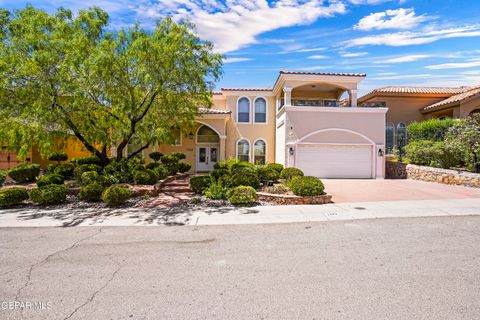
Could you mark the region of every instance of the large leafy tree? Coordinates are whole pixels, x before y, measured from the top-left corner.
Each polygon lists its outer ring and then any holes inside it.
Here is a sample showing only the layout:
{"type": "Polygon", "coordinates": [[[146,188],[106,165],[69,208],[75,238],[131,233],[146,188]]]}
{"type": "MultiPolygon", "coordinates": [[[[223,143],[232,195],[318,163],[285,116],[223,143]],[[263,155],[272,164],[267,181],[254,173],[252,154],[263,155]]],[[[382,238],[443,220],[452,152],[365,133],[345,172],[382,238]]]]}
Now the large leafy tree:
{"type": "Polygon", "coordinates": [[[0,131],[0,141],[11,146],[20,146],[21,155],[36,143],[45,154],[52,148],[54,137],[72,135],[77,137],[90,152],[107,164],[110,148],[118,160],[122,158],[129,143],[139,147],[129,154],[134,156],[152,144],[172,141],[172,128],[187,128],[192,126],[199,106],[206,107],[211,105],[211,90],[221,74],[221,56],[214,53],[212,43],[201,41],[194,33],[191,24],[177,23],[168,17],[159,21],[153,31],[142,30],[139,26],[117,32],[108,32],[108,14],[98,8],[81,11],[74,16],[71,11],[61,8],[53,15],[27,5],[25,9],[12,12],[0,11],[0,116],[2,120],[0,131]]]}

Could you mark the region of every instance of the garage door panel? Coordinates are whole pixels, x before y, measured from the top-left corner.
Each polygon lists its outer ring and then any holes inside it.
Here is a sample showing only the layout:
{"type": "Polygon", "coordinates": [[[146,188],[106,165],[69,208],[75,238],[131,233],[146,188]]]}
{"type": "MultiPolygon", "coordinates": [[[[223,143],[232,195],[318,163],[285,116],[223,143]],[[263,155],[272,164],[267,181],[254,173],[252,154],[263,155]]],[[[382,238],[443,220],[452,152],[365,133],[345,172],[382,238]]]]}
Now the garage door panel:
{"type": "Polygon", "coordinates": [[[297,151],[297,163],[296,167],[300,168],[305,174],[322,178],[372,178],[372,146],[334,145],[313,145],[311,146],[298,146],[297,151]]]}

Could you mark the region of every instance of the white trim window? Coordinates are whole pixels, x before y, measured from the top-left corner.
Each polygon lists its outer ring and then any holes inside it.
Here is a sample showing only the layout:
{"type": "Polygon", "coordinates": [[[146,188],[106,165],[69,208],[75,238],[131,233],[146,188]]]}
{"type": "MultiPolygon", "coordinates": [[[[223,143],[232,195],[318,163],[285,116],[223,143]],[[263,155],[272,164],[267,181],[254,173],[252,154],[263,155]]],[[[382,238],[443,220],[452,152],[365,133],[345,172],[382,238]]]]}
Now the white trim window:
{"type": "Polygon", "coordinates": [[[249,141],[245,139],[242,139],[237,142],[237,150],[236,155],[238,160],[241,161],[246,162],[250,162],[250,146],[249,141]]]}
{"type": "Polygon", "coordinates": [[[385,139],[386,143],[386,150],[387,154],[392,154],[393,152],[395,141],[395,131],[394,124],[390,122],[386,123],[385,139]]]}
{"type": "Polygon", "coordinates": [[[407,132],[406,125],[403,123],[401,122],[397,124],[397,147],[398,149],[402,149],[407,143],[407,132]]]}
{"type": "Polygon", "coordinates": [[[266,162],[266,143],[263,139],[259,139],[255,141],[253,151],[253,156],[254,164],[259,165],[264,165],[266,162]]]}
{"type": "Polygon", "coordinates": [[[238,99],[237,106],[237,122],[240,123],[249,123],[250,121],[250,99],[246,97],[242,97],[238,99]]]}
{"type": "Polygon", "coordinates": [[[255,99],[254,104],[254,122],[257,123],[266,123],[267,121],[267,103],[266,99],[262,97],[259,97],[255,99]]]}

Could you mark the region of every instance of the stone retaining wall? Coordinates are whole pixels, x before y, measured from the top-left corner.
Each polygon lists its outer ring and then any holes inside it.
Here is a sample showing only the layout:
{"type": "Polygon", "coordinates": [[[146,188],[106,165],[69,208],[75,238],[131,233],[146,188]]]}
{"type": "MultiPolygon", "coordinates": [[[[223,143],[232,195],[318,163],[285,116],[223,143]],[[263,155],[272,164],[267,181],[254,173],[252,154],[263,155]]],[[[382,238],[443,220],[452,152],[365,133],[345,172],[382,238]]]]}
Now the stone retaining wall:
{"type": "Polygon", "coordinates": [[[257,192],[257,200],[259,201],[271,203],[279,205],[290,205],[313,204],[321,204],[332,203],[332,195],[327,194],[325,195],[307,197],[303,197],[292,195],[282,195],[265,193],[261,192],[257,192]]]}
{"type": "Polygon", "coordinates": [[[452,170],[429,167],[414,165],[410,164],[406,166],[406,173],[408,178],[411,179],[432,182],[436,182],[451,185],[459,185],[471,187],[480,187],[480,174],[452,170]]]}
{"type": "Polygon", "coordinates": [[[406,170],[407,164],[400,162],[386,161],[385,170],[385,178],[388,179],[407,179],[407,172],[406,170]]]}

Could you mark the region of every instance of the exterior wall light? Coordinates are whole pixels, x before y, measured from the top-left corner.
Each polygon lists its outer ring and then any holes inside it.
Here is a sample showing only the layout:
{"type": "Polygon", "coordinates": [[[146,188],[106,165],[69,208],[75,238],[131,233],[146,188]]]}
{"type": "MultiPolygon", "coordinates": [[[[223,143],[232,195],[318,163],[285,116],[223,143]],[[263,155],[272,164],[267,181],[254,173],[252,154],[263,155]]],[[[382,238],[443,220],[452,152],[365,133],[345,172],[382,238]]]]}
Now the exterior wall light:
{"type": "Polygon", "coordinates": [[[188,135],[189,140],[193,140],[194,135],[191,131],[188,135]]]}
{"type": "Polygon", "coordinates": [[[378,155],[379,157],[383,157],[384,155],[384,151],[380,148],[378,151],[378,155]]]}
{"type": "Polygon", "coordinates": [[[294,153],[294,148],[293,147],[289,147],[289,155],[292,155],[293,157],[294,153]]]}

